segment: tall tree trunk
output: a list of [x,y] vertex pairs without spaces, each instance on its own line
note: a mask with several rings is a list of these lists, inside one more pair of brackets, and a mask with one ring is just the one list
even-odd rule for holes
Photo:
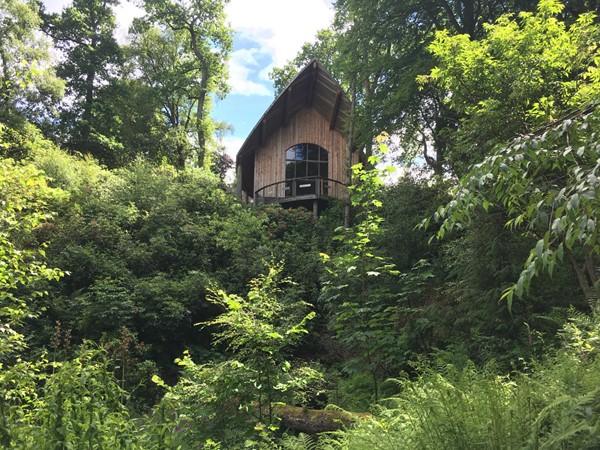
[[475,15],[474,0],[464,0],[461,2],[462,8],[462,16],[463,26],[464,32],[473,38],[475,38],[475,32],[477,16],[476,18]]
[[593,264],[593,260],[589,259],[592,257],[591,253],[587,254],[586,250],[584,249],[585,254],[583,267],[581,266],[571,251],[565,247],[565,253],[569,260],[575,273],[580,288],[593,311],[596,307],[597,300],[594,297],[592,288],[595,282],[597,282],[598,277],[595,271],[595,267],[590,268],[590,264]]
[[9,73],[6,55],[5,51],[0,46],[0,103],[6,103],[6,106],[8,106],[8,100],[10,97],[11,82],[11,78]]
[[351,218],[350,213],[350,192],[349,188],[352,183],[352,160],[354,148],[354,122],[355,118],[354,116],[357,92],[356,94],[356,86],[353,82],[352,90],[352,94],[350,118],[348,126],[348,134],[346,154],[346,182],[347,186],[344,213],[344,225],[347,229],[350,227]]
[[598,275],[594,257],[593,250],[591,246],[586,244],[584,247],[585,262],[585,266],[587,273],[592,285],[595,285],[598,281]]
[[198,166],[203,166],[206,154],[206,138],[203,126],[203,124],[205,117],[205,106],[210,76],[210,72],[208,63],[198,48],[198,36],[192,24],[188,29],[190,34],[190,46],[195,56],[201,65],[201,74],[202,78],[200,84],[200,91],[198,97],[196,124],[197,128],[198,148]]
[[86,86],[82,117],[83,123],[81,130],[81,139],[83,144],[86,148],[83,149],[90,151],[89,140],[91,132],[91,127],[92,107],[94,99],[94,83],[96,74],[94,70],[87,71],[85,85]]

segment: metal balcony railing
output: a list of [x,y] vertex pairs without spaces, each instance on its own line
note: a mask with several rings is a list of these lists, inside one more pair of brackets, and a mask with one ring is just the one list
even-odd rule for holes
[[347,189],[346,185],[336,180],[318,177],[306,177],[300,178],[289,179],[264,186],[255,192],[254,200],[255,204],[283,203],[301,200],[339,198],[344,198]]

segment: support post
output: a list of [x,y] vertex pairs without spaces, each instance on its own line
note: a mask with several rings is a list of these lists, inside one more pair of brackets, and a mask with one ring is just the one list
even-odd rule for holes
[[346,173],[347,179],[346,186],[347,184],[346,193],[346,202],[344,210],[344,227],[349,228],[351,223],[350,210],[350,192],[349,188],[352,183],[352,160],[354,144],[354,113],[357,95],[356,90],[356,83],[353,83],[352,88],[352,94],[350,118],[348,128],[348,136],[346,154]]
[[240,165],[238,161],[236,168],[237,188],[237,198],[245,204],[246,202],[243,201],[243,197],[242,178],[242,172],[243,174],[241,163]]

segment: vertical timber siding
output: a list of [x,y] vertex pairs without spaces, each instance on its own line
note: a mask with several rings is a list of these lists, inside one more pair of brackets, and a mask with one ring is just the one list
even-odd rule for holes
[[[330,121],[314,109],[310,108],[304,108],[290,118],[287,127],[282,127],[266,139],[264,145],[256,150],[255,157],[254,192],[267,185],[285,180],[285,151],[293,145],[303,143],[310,143],[319,145],[328,151],[329,160],[328,167],[328,178],[346,183],[346,172],[345,161],[347,140],[345,135],[334,129],[330,130]],[[283,197],[283,191],[277,194]]]

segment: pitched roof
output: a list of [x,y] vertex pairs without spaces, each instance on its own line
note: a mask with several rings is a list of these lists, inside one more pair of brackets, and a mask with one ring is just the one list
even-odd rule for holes
[[[285,127],[292,116],[304,107],[313,107],[325,117],[330,120],[330,128],[345,132],[345,124],[350,115],[351,103],[341,87],[319,60],[313,59],[304,67],[274,101],[262,116],[248,136],[238,152],[236,159],[236,165],[243,164],[246,168],[244,178],[248,181],[248,176],[253,177],[249,172],[249,165],[253,168],[254,152],[266,142],[267,138],[281,127]],[[244,181],[244,190],[248,191],[246,183]]]

